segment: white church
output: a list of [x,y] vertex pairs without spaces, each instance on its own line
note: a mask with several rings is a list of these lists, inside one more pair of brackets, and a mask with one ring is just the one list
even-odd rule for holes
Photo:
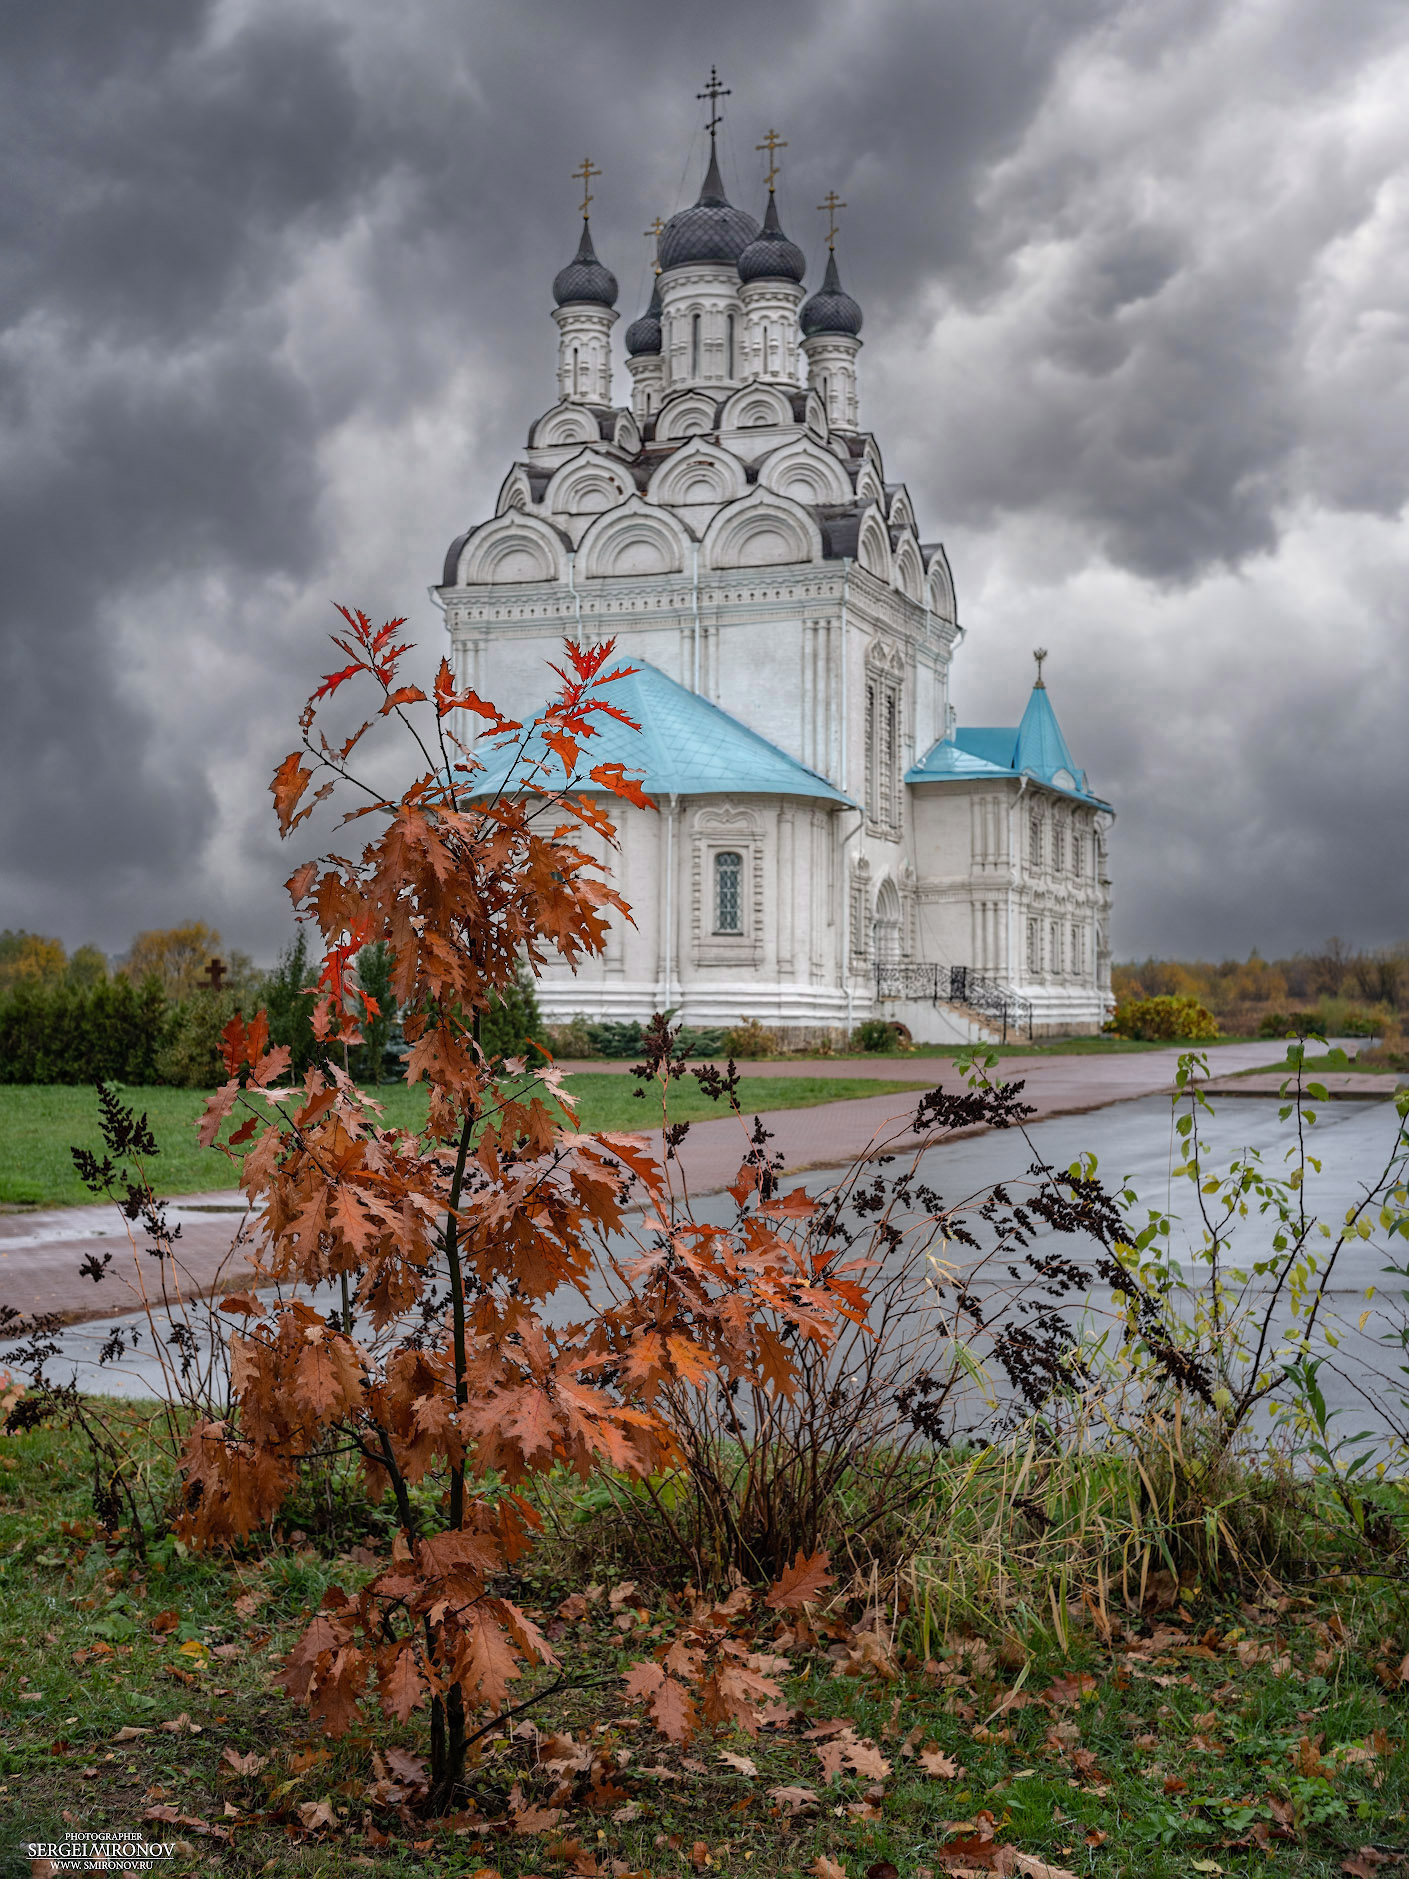
[[[494,513],[451,543],[438,589],[459,680],[527,722],[543,707],[564,638],[616,641],[619,660],[638,669],[608,692],[642,727],[639,734],[603,720],[581,766],[617,761],[642,778],[656,811],[608,800],[620,845],[607,859],[634,919],[614,924],[605,956],[576,972],[550,968],[537,989],[544,1018],[642,1019],[662,1009],[695,1026],[729,1026],[753,1017],[795,1044],[817,1044],[875,1016],[902,1020],[918,1042],[941,1043],[1096,1031],[1110,1011],[1107,833],[1114,817],[1068,752],[1040,672],[1015,726],[962,728],[951,700],[951,665],[962,637],[945,548],[923,540],[906,485],[888,479],[877,438],[862,425],[859,377],[862,309],[840,283],[833,222],[824,280],[807,295],[804,255],[781,229],[770,168],[763,222],[727,201],[713,145],[698,200],[659,225],[655,293],[624,335],[631,402],[613,402],[617,280],[593,252],[585,167],[582,240],[554,281],[558,392],[503,481]],[[489,787],[506,761],[487,749]]]

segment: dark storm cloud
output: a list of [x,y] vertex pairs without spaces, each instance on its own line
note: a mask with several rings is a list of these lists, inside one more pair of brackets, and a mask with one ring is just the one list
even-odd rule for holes
[[[920,503],[923,532],[949,540],[972,633],[955,674],[964,715],[1013,686],[1011,651],[1065,618],[1079,757],[1122,805],[1121,944],[1242,942],[1244,920],[1229,870],[1258,896],[1261,943],[1320,919],[1284,868],[1336,876],[1336,927],[1378,938],[1397,930],[1392,894],[1346,864],[1345,817],[1391,849],[1396,839],[1345,759],[1297,772],[1284,727],[1327,720],[1327,662],[1310,636],[1253,683],[1235,660],[1213,740],[1175,648],[1197,642],[1210,665],[1245,636],[1239,592],[1270,580],[1260,606],[1335,614],[1344,643],[1391,642],[1394,615],[1366,586],[1268,574],[1307,518],[1395,518],[1406,499],[1404,208],[1394,191],[1396,120],[1375,87],[1409,40],[1401,7],[1371,0],[1244,9],[1182,0],[793,1],[668,9],[639,0],[310,5],[68,2],[0,16],[0,91],[8,186],[0,206],[0,538],[6,823],[0,847],[0,918],[119,946],[135,927],[200,912],[266,954],[284,926],[262,784],[313,670],[330,596],[405,611],[432,652],[439,624],[418,601],[451,535],[484,513],[530,418],[552,399],[547,284],[576,241],[571,169],[587,149],[602,167],[592,225],[631,318],[648,287],[646,224],[693,196],[704,156],[694,95],[713,59],[728,82],[725,177],[756,210],[763,199],[755,143],[770,123],[787,136],[783,219],[819,267],[821,193],[844,195],[843,269],[866,307],[865,416]],[[1342,700],[1362,739],[1386,733],[1386,681],[1367,703],[1346,675]],[[1376,536],[1368,555],[1392,594],[1403,548]],[[1180,767],[1189,739],[1203,740],[1226,785]],[[1082,598],[1102,567],[1119,580],[1119,601]]]

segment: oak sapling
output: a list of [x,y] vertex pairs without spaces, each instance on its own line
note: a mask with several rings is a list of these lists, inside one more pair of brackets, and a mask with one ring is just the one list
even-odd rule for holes
[[[858,1321],[867,1302],[855,1279],[806,1263],[771,1213],[743,1208],[729,1229],[695,1224],[636,1137],[577,1134],[569,1098],[552,1063],[500,1084],[479,1039],[483,1013],[513,988],[519,963],[574,962],[603,951],[609,919],[630,917],[596,853],[614,841],[603,797],[655,807],[619,763],[578,771],[601,714],[632,724],[611,699],[613,645],[567,647],[554,702],[527,728],[460,686],[443,660],[430,695],[402,678],[401,620],[375,630],[365,615],[341,609],[347,630],[333,637],[348,663],[327,677],[302,712],[302,745],[281,762],[271,786],[282,834],[291,835],[327,797],[353,792],[344,822],[372,825],[361,854],[304,861],[287,883],[297,915],[322,937],[314,1032],[334,1050],[290,1089],[288,1047],[270,1048],[265,1017],[232,1019],[223,1038],[228,1081],[206,1103],[201,1139],[214,1145],[228,1117],[244,1115],[229,1139],[244,1191],[263,1212],[256,1283],[224,1303],[246,1327],[231,1339],[232,1415],[193,1427],[184,1451],[184,1537],[202,1545],[237,1539],[271,1520],[298,1485],[301,1467],[334,1445],[357,1454],[371,1492],[393,1497],[399,1524],[386,1564],[356,1596],[332,1590],[283,1668],[283,1685],[336,1735],[369,1703],[403,1721],[429,1710],[430,1806],[449,1806],[471,1742],[507,1711],[526,1666],[553,1664],[549,1641],[495,1584],[531,1543],[537,1518],[523,1485],[553,1467],[650,1477],[683,1461],[662,1406],[667,1391],[736,1379],[788,1390],[800,1353],[829,1343],[839,1314]],[[425,1129],[390,1129],[338,1060],[377,1011],[352,966],[368,946],[386,946],[408,1046],[408,1080],[430,1085]],[[409,736],[415,778],[394,797],[353,772],[353,753],[390,718]],[[476,792],[484,767],[452,729],[470,716],[497,749],[514,748],[513,788]],[[321,704],[352,682],[373,691],[376,708],[341,742],[317,728]],[[643,1206],[648,1226],[629,1265],[612,1249],[629,1195]],[[609,1264],[618,1283],[607,1305],[594,1304],[593,1274]],[[575,1293],[570,1323],[548,1303]],[[344,1309],[321,1309],[330,1281]]]

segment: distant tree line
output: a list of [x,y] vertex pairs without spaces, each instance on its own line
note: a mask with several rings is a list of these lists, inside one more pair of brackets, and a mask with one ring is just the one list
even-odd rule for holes
[[1316,1023],[1342,1035],[1375,1034],[1400,1025],[1402,1013],[1409,1009],[1409,944],[1359,951],[1333,936],[1319,950],[1268,960],[1255,950],[1247,960],[1199,961],[1149,958],[1114,966],[1112,989],[1120,1005],[1153,998],[1193,999],[1216,1017],[1223,1032],[1278,1035],[1298,1021]]
[[[341,1064],[342,1046],[328,1047],[313,1035],[311,992],[320,968],[300,927],[272,969],[262,971],[241,951],[223,951],[220,931],[198,920],[177,927],[140,933],[113,967],[97,946],[83,945],[70,956],[59,939],[13,930],[0,931],[0,1084],[113,1082],[209,1089],[225,1079],[219,1040],[232,1015],[267,1011],[272,1043],[288,1045],[294,1078],[332,1054]],[[356,960],[357,979],[379,1010],[363,1027],[363,1044],[349,1048],[347,1069],[362,1084],[401,1079],[403,1050],[390,947],[382,943],[362,948]],[[521,967],[517,979],[483,1016],[480,1041],[491,1059],[529,1055],[544,1035],[531,975]],[[223,968],[218,989],[210,985],[209,966],[218,957]]]

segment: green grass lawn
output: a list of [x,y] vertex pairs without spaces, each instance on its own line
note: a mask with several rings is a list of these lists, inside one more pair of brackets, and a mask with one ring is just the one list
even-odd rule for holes
[[[436,1822],[369,1791],[374,1753],[426,1751],[424,1710],[403,1726],[380,1718],[331,1743],[270,1677],[331,1584],[354,1590],[389,1543],[384,1512],[362,1506],[335,1537],[260,1533],[235,1551],[195,1557],[161,1539],[143,1557],[94,1523],[88,1457],[73,1435],[46,1428],[0,1439],[0,1874],[28,1875],[27,1843],[79,1832],[140,1830],[148,1808],[171,1810],[146,1833],[177,1848],[160,1872],[383,1874],[620,1875],[861,1876],[885,1860],[905,1879],[954,1868],[943,1850],[984,1825],[1027,1858],[1006,1871],[1116,1879],[1189,1879],[1190,1874],[1318,1879],[1378,1870],[1358,1849],[1407,1846],[1403,1604],[1393,1579],[1325,1580],[1286,1592],[1190,1590],[1174,1611],[1119,1604],[1104,1642],[1073,1598],[1070,1652],[1058,1651],[1015,1593],[1003,1638],[933,1637],[927,1664],[915,1612],[886,1623],[882,1673],[842,1674],[821,1648],[793,1650],[783,1676],[788,1712],[754,1740],[730,1729],[704,1733],[682,1751],[659,1739],[620,1692],[623,1667],[668,1642],[680,1608],[666,1584],[614,1585],[607,1558],[585,1615],[554,1624],[559,1601],[586,1582],[546,1542],[497,1586],[552,1632],[569,1688],[529,1706],[530,1728],[491,1735],[470,1772],[463,1812]],[[564,1785],[534,1764],[537,1739],[567,1729],[599,1759]],[[868,1772],[823,1772],[825,1738],[847,1728],[871,1755]],[[513,1831],[505,1815],[513,1796],[562,1809],[545,1831]],[[856,1620],[870,1596],[866,1581],[838,1610]],[[520,1688],[529,1697],[552,1673],[537,1671]]]
[[[1303,1079],[1313,1080],[1326,1073],[1349,1073],[1369,1075],[1383,1075],[1389,1073],[1383,1064],[1361,1063],[1358,1057],[1337,1048],[1326,1053],[1306,1058],[1303,1065]],[[1280,1073],[1290,1078],[1294,1075],[1293,1069],[1284,1058],[1258,1067],[1232,1073],[1237,1077],[1249,1077]]]
[[[95,1092],[83,1086],[0,1086],[0,1205],[75,1205],[94,1200],[75,1175],[70,1149],[77,1145],[102,1152]],[[172,1195],[234,1186],[230,1162],[215,1150],[201,1150],[194,1127],[205,1100],[201,1092],[152,1087],[124,1090],[122,1099],[147,1115],[161,1152],[151,1169],[159,1192]],[[567,1080],[584,1130],[644,1130],[660,1124],[660,1108],[654,1092],[639,1100],[629,1075],[582,1073]],[[924,1087],[915,1081],[816,1078],[749,1078],[743,1096],[749,1111],[803,1107]],[[426,1114],[426,1088],[384,1084],[373,1092],[391,1125],[420,1127]],[[727,1114],[725,1106],[706,1097],[692,1077],[673,1085],[670,1102],[671,1120],[695,1120]]]

